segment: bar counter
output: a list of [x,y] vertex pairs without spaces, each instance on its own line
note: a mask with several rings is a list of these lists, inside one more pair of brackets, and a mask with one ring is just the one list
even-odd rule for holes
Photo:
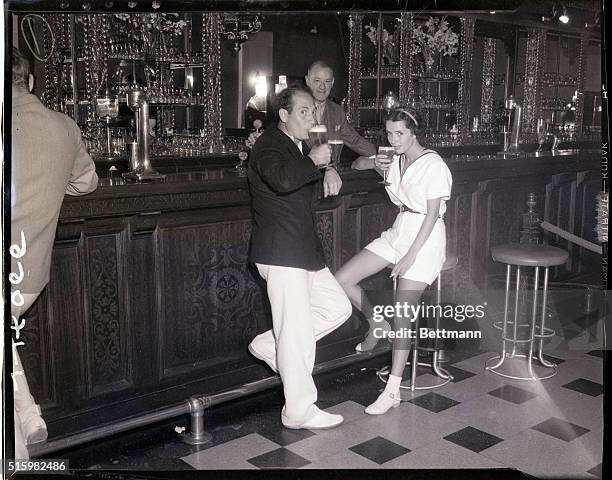
[[[168,174],[165,183],[111,185],[104,178],[96,192],[84,197],[66,197],[61,211],[53,257],[50,283],[26,317],[25,344],[20,351],[33,394],[42,406],[51,439],[141,414],[185,400],[191,395],[212,393],[271,375],[271,371],[248,355],[246,347],[252,338],[272,325],[264,285],[247,263],[251,221],[247,180],[230,167]],[[539,217],[588,240],[595,241],[595,196],[600,191],[599,154],[598,150],[572,150],[507,158],[491,154],[450,156],[447,161],[453,174],[453,191],[446,216],[448,248],[459,256],[459,265],[445,278],[446,285],[486,287],[501,267],[490,260],[490,246],[520,239],[521,218],[529,192],[537,194]],[[341,196],[316,200],[316,223],[329,267],[335,270],[391,224],[396,214],[374,172],[344,170]],[[317,363],[351,354],[367,328],[357,314],[318,344]],[[569,263],[555,272],[557,278],[599,268],[598,256],[562,242],[556,243],[571,252]],[[382,288],[387,276],[384,272],[368,281],[369,288]]]

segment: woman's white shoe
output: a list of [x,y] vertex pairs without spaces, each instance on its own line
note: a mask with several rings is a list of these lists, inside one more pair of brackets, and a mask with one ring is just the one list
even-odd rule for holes
[[375,402],[370,405],[365,409],[365,413],[372,415],[381,415],[387,412],[389,409],[398,407],[401,401],[400,393],[395,394],[391,392],[383,391],[379,396]]

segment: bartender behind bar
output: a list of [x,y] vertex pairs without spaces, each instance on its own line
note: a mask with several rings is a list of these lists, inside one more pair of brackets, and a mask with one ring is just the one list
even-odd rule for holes
[[[23,268],[23,279],[11,286],[13,291],[19,290],[23,299],[23,305],[12,305],[13,326],[23,324],[21,318],[38,297],[49,280],[51,257],[60,209],[65,195],[84,195],[95,190],[98,183],[95,166],[84,145],[79,128],[75,122],[66,115],[45,108],[37,97],[31,94],[34,83],[28,61],[17,48],[13,48],[12,69],[11,220],[11,244],[22,247],[22,231],[25,242],[25,255],[18,259],[12,258],[11,272],[20,272],[17,259]],[[42,441],[47,438],[46,424],[41,416],[41,410],[30,393],[25,372],[18,355],[19,344],[17,337],[13,360],[15,427],[15,459],[29,459],[26,445]]]

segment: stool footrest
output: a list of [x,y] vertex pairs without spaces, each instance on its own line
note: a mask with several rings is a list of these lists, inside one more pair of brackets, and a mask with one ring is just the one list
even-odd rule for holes
[[[406,386],[400,385],[400,389],[405,390],[424,390],[438,388],[444,386],[453,380],[454,377],[445,369],[439,366],[436,369],[446,377],[441,377],[434,373],[434,376],[442,381],[435,384],[418,386],[414,384],[417,379],[410,379],[410,386]],[[390,372],[390,367],[386,366],[377,371],[376,373],[379,379],[385,383],[387,379],[383,378],[388,376]],[[418,366],[433,368],[433,364],[428,362],[417,362]],[[407,361],[405,366],[411,366],[413,362]]]
[[[516,354],[510,357],[507,353],[503,359],[499,354],[485,361],[485,369],[499,376],[515,380],[522,380],[539,381],[551,378],[552,377],[557,374],[557,365],[552,363],[545,365],[540,363],[539,368],[549,372],[548,374],[540,375],[536,374],[533,370],[533,364],[529,363],[531,369],[532,375],[513,375],[510,373],[499,370],[507,358],[528,358],[528,355],[522,354]],[[532,356],[532,360],[539,360],[538,356]],[[493,361],[497,361],[497,365],[489,366]]]

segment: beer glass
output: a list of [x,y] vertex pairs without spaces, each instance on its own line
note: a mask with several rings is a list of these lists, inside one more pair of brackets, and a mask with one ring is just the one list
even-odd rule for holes
[[309,138],[313,148],[327,143],[328,143],[328,134],[326,125],[316,125],[309,130]]
[[377,162],[379,165],[386,166],[386,168],[380,168],[383,172],[383,180],[377,183],[387,186],[391,185],[387,180],[387,175],[389,166],[392,162],[395,151],[394,147],[380,146],[378,150]]
[[343,139],[329,139],[328,144],[331,150],[331,155],[330,166],[335,166],[339,163],[340,157],[344,144]]
[[[311,148],[317,147],[328,143],[328,134],[326,125],[316,125],[309,130],[309,139],[311,143]],[[318,165],[318,168],[323,168],[327,167],[330,163],[323,165]],[[333,157],[330,157],[330,161],[333,161]]]

